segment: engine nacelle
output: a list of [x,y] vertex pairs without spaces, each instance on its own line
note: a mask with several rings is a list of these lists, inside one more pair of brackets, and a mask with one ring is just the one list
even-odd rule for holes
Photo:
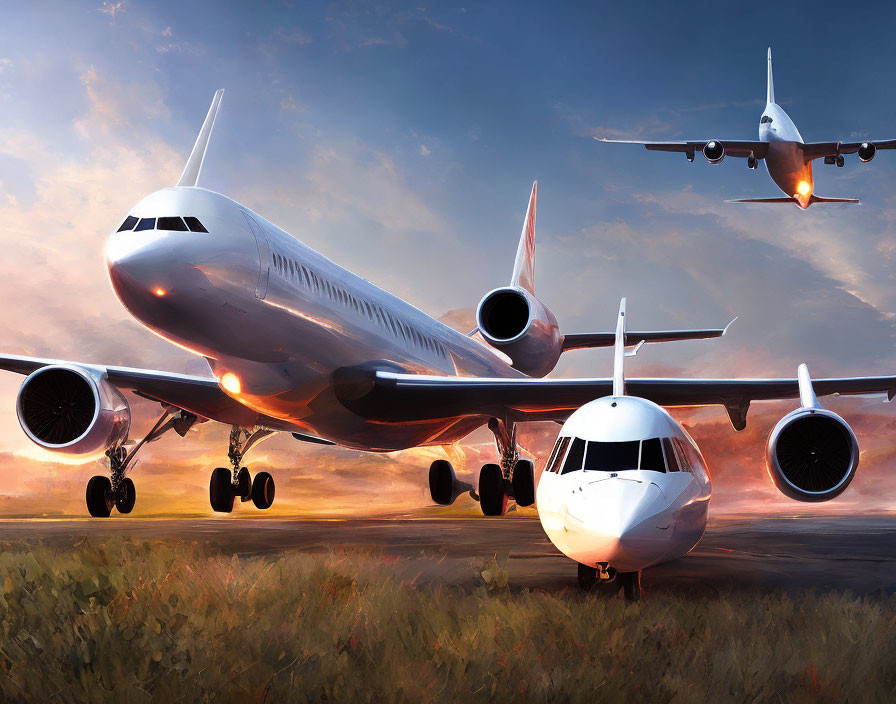
[[857,154],[861,162],[870,162],[874,157],[876,153],[876,147],[873,143],[865,142],[858,147]]
[[127,440],[130,423],[130,409],[125,397],[100,374],[92,370],[66,365],[50,365],[34,371],[24,381],[18,395],[16,407],[18,419],[23,430],[34,443],[47,450],[78,456],[98,454]]
[[807,502],[827,501],[834,498],[844,491],[853,479],[859,460],[859,452],[856,437],[849,425],[835,413],[819,407],[811,408],[804,407],[792,412],[780,420],[770,434],[767,446],[767,461],[769,474],[779,490],[792,499]]
[[479,331],[488,343],[511,358],[513,367],[531,376],[544,376],[555,367],[562,351],[562,338],[556,318],[537,298],[524,289],[513,287],[494,289],[484,297],[478,307],[476,317]]
[[705,157],[709,162],[711,164],[718,164],[722,162],[725,156],[725,150],[723,144],[717,140],[711,140],[705,144],[702,151]]

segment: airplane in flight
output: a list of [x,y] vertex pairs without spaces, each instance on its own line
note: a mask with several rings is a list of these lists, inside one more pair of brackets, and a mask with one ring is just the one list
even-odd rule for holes
[[686,141],[654,141],[620,140],[595,137],[597,141],[608,143],[637,144],[645,146],[647,150],[685,153],[687,160],[693,163],[696,152],[700,151],[711,165],[721,164],[726,156],[745,158],[749,169],[757,169],[760,161],[764,160],[770,176],[786,197],[735,199],[726,202],[739,203],[794,203],[804,210],[814,203],[859,203],[859,199],[822,197],[814,193],[813,161],[822,157],[825,164],[844,167],[844,155],[856,153],[861,163],[871,162],[877,150],[896,149],[896,139],[854,142],[804,142],[797,128],[787,114],[775,101],[771,47],[768,51],[767,103],[759,122],[759,141],[717,139]]
[[[197,185],[223,91],[217,91],[177,186],[153,192],[135,205],[107,240],[105,255],[111,286],[124,307],[149,330],[208,361],[208,376],[0,354],[0,369],[26,375],[16,399],[17,418],[27,437],[45,450],[75,457],[107,456],[110,474],[91,477],[86,490],[87,510],[95,518],[133,511],[136,489],[128,471],[141,448],[172,430],[184,438],[197,423],[212,421],[229,426],[228,464],[212,471],[208,495],[214,512],[231,512],[236,498],[265,510],[273,504],[276,486],[268,471],[251,475],[243,461],[250,448],[275,433],[287,433],[297,440],[378,452],[454,444],[482,425],[494,434],[499,460],[481,467],[476,491],[458,479],[449,461],[437,460],[428,468],[432,501],[449,505],[468,490],[488,517],[505,514],[511,500],[521,507],[536,502],[534,462],[520,456],[516,427],[527,421],[565,422],[558,447],[540,492],[547,515],[565,505],[565,531],[577,516],[585,525],[582,541],[602,541],[590,552],[557,539],[558,546],[590,569],[631,573],[664,557],[648,550],[629,559],[630,543],[645,526],[617,523],[617,549],[563,491],[578,492],[575,499],[600,493],[582,480],[601,468],[619,470],[606,487],[623,487],[622,481],[654,483],[668,502],[669,522],[656,527],[677,540],[666,555],[682,550],[700,526],[699,506],[683,505],[668,487],[699,464],[696,447],[660,407],[723,405],[736,431],[744,428],[752,401],[808,396],[803,378],[765,379],[622,378],[624,348],[636,352],[645,343],[721,337],[726,329],[627,331],[621,321],[614,332],[563,334],[551,310],[534,293],[537,183],[533,185],[509,284],[486,293],[476,308],[477,329],[464,335],[333,262],[243,205]],[[851,480],[857,459],[825,433],[811,432],[823,411],[810,406],[784,418],[777,451],[769,471],[782,492],[800,500],[826,500],[840,492]],[[566,350],[616,346],[614,378],[546,378]],[[896,394],[896,376],[821,379],[812,382],[816,394]],[[130,407],[124,391],[158,403],[162,413],[148,434],[134,444],[129,441]],[[638,464],[622,470],[625,448],[594,455],[589,444],[580,468],[574,459],[583,442],[639,442]],[[652,475],[660,470],[654,438],[671,441],[675,458],[665,456],[666,479]],[[630,492],[616,492],[619,515],[633,516]],[[842,435],[852,434],[844,422],[832,420]],[[708,486],[686,489],[708,499]],[[585,428],[596,416],[602,427]]]

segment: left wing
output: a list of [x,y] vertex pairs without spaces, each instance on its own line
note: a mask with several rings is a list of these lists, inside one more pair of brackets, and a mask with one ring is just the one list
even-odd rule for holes
[[752,155],[757,159],[765,158],[768,148],[768,143],[759,141],[731,140],[705,140],[676,142],[672,141],[653,141],[619,140],[594,137],[595,140],[606,143],[627,144],[633,144],[642,145],[648,150],[685,153],[688,159],[693,161],[695,153],[702,151],[708,142],[715,141],[723,144],[725,156],[746,158]]
[[865,144],[873,145],[878,150],[896,149],[896,140],[884,140],[880,141],[866,140],[861,142],[812,142],[801,145],[801,149],[806,160],[808,161],[825,157],[835,157],[839,155],[856,153]]
[[262,426],[273,430],[296,431],[300,429],[290,424],[258,413],[241,404],[222,391],[216,378],[185,375],[161,371],[96,365],[13,355],[0,355],[0,369],[27,375],[45,366],[57,364],[82,368],[103,376],[115,387],[131,391],[145,398],[182,409],[198,416],[219,422],[242,427]]
[[[509,417],[517,421],[548,420],[561,421],[585,403],[612,393],[613,381],[609,378],[560,379],[447,377],[406,374],[383,371],[343,370],[343,374],[337,376],[336,395],[344,405],[365,418],[385,422],[409,422],[472,416]],[[688,406],[723,405],[737,430],[744,428],[747,409],[751,401],[799,398],[799,382],[797,378],[767,379],[687,379],[635,378],[625,380],[627,394],[648,399],[662,406]],[[816,395],[887,393],[889,400],[896,394],[896,376],[834,378],[812,380]]]

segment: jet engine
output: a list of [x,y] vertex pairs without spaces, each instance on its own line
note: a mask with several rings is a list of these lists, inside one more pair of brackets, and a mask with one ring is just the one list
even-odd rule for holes
[[718,164],[722,162],[725,156],[725,152],[723,144],[717,140],[711,140],[705,144],[702,151],[705,157],[709,162],[711,164]]
[[109,383],[101,373],[79,367],[64,365],[50,365],[35,371],[24,380],[18,395],[16,409],[20,424],[27,436],[35,443],[45,449],[70,455],[84,455],[97,454],[126,441],[130,424],[130,411],[128,403],[120,391]]
[[865,142],[858,147],[857,154],[861,162],[870,162],[874,157],[876,153],[876,147],[873,143]]
[[838,415],[820,407],[804,408],[792,412],[779,421],[769,436],[767,447],[767,463],[770,476],[779,490],[792,499],[808,502],[826,501],[834,498],[844,491],[853,479],[859,460],[859,452],[856,437],[849,425]]
[[536,297],[524,289],[515,287],[506,287],[493,290],[482,299],[477,310],[478,329],[488,343],[511,358],[513,367],[531,376],[544,376],[554,368],[562,351],[562,338],[556,318]]

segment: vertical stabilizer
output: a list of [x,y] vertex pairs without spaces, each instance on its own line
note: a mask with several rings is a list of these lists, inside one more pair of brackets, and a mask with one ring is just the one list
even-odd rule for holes
[[613,396],[625,396],[624,369],[626,328],[625,318],[626,299],[622,298],[620,304],[615,335],[614,352]]
[[224,90],[220,89],[214,95],[211,105],[180,179],[177,183],[177,187],[184,186],[193,187],[197,185],[212,130]]
[[537,195],[537,180],[533,184],[526,214],[524,221],[510,285],[522,288],[534,295],[535,240],[535,230]]
[[772,65],[772,58],[771,49],[769,46],[767,57],[768,64],[767,75],[767,103],[771,104],[775,103],[774,89]]

